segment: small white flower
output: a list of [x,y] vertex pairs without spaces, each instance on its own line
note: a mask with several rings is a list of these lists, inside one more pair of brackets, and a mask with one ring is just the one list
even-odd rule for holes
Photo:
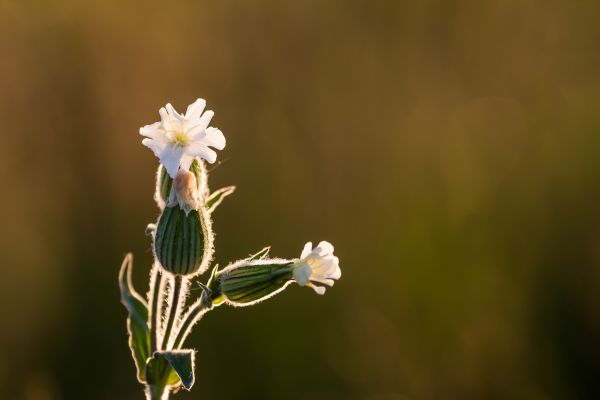
[[188,107],[185,114],[180,116],[170,103],[159,110],[161,121],[140,128],[140,134],[147,137],[141,142],[153,151],[167,171],[171,178],[175,178],[180,167],[187,171],[194,157],[200,157],[211,163],[216,162],[217,154],[208,146],[221,150],[225,147],[226,141],[224,136],[219,129],[208,126],[214,114],[211,110],[203,112],[206,105],[205,99],[198,99]]
[[321,283],[331,287],[337,279],[341,278],[341,271],[339,265],[339,258],[333,255],[334,248],[329,242],[322,241],[313,250],[311,242],[306,243],[299,260],[294,264],[293,275],[296,282],[301,286],[307,286],[313,288],[315,292],[321,295],[325,293],[326,288],[322,286],[316,286],[313,282]]

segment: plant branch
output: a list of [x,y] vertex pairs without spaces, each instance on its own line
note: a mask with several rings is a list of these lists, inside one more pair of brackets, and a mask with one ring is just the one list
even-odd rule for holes
[[180,326],[174,342],[173,349],[180,349],[190,332],[193,325],[201,319],[204,314],[212,308],[212,303],[210,299],[210,290],[204,286],[200,299],[190,306],[189,310],[183,318],[183,322]]
[[178,317],[179,313],[180,305],[180,300],[182,296],[182,291],[183,281],[184,277],[180,275],[175,275],[173,279],[173,286],[168,318],[167,319],[167,323],[163,340],[162,347],[164,350],[168,350],[169,344],[169,340],[173,326]]
[[151,289],[150,287],[151,296],[150,301],[151,305],[150,316],[150,334],[151,350],[150,354],[153,354],[157,349],[157,340],[159,317],[158,305],[160,296],[160,291],[162,284],[162,275],[159,266],[155,265],[154,268],[154,275],[151,281]]

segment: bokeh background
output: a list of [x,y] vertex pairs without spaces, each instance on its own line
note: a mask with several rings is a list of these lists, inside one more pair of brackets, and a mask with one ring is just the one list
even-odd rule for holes
[[29,400],[94,399],[143,399],[126,342],[125,309],[120,305],[116,277],[124,253],[133,251],[137,290],[145,291],[152,250],[143,229],[158,216],[152,197],[156,158],[140,144],[139,127],[157,120],[159,107],[170,101],[181,110],[198,97],[205,97],[229,143],[210,172],[212,188],[235,184],[239,188],[214,214],[218,263],[222,265],[272,244],[273,255],[297,257],[306,240],[334,242],[344,277],[323,298],[304,288],[292,287],[275,299],[248,309],[218,308],[198,325],[189,343],[198,349],[196,388],[179,399],[597,399],[600,395],[600,2],[590,0],[418,1],[76,1],[0,0],[0,255],[0,398]]

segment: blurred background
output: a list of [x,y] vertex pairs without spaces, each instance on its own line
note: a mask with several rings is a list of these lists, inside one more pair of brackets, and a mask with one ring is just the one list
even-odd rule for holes
[[141,143],[138,127],[158,120],[158,108],[170,101],[179,111],[201,96],[216,113],[213,123],[227,136],[227,146],[211,170],[211,188],[234,184],[239,188],[215,213],[216,261],[222,266],[271,244],[274,256],[297,257],[306,241],[331,240],[341,261],[343,277],[323,298],[304,288],[292,287],[277,298],[247,309],[220,308],[204,317],[188,343],[198,349],[196,387],[174,399],[599,399],[600,349],[600,4],[596,1],[264,1],[73,1],[0,0],[0,177],[3,189],[0,199],[0,398],[29,400],[94,399],[144,399],[126,343],[125,310],[119,302],[117,271],[125,252],[133,251],[136,287],[145,293],[151,256],[150,241],[143,232],[159,213],[152,199],[157,160]]

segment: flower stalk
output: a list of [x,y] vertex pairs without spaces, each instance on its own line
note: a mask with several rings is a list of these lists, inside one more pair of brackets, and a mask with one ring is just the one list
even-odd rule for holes
[[149,327],[150,325],[150,348],[152,353],[157,350],[158,335],[159,327],[159,303],[161,295],[160,289],[162,284],[162,275],[159,267],[155,266],[153,269],[154,272],[150,284],[151,291],[150,296],[150,300],[151,306]]
[[174,275],[172,282],[172,294],[170,300],[169,310],[167,319],[166,326],[161,348],[164,350],[169,350],[169,341],[171,334],[172,329],[175,322],[178,318],[182,297],[184,297],[184,293],[182,293],[182,288],[184,285],[184,277],[180,275]]
[[203,291],[201,298],[189,308],[187,314],[183,317],[181,325],[179,326],[177,335],[174,341],[174,348],[182,348],[183,345],[192,328],[203,316],[207,312],[212,308],[212,303],[207,292]]

